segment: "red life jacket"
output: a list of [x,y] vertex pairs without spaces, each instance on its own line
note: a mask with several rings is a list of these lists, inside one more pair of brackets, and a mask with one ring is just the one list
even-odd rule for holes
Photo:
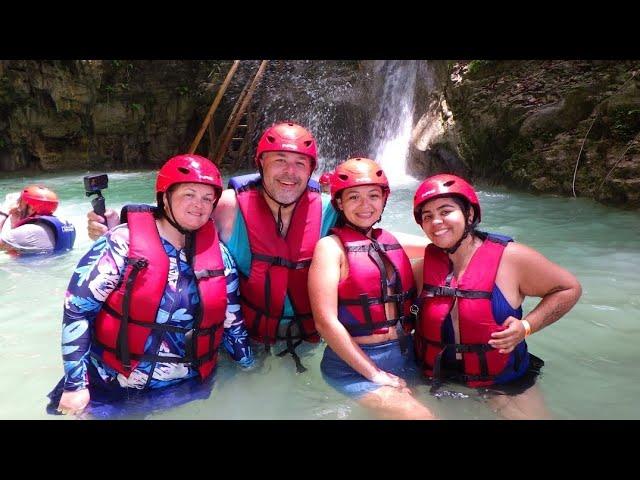
[[[226,282],[223,263],[217,233],[211,220],[194,233],[193,257],[192,264],[197,281],[198,292],[200,297],[200,309],[194,317],[193,329],[188,329],[156,323],[156,317],[168,281],[169,259],[162,245],[154,219],[149,207],[130,207],[127,216],[130,240],[127,264],[120,286],[108,296],[95,321],[95,341],[103,349],[101,360],[127,377],[141,361],[172,363],[189,363],[197,369],[202,379],[210,375],[216,365],[218,347],[222,338],[227,303]],[[185,336],[185,346],[186,352],[184,357],[172,357],[144,354],[145,344],[152,330],[183,332]]]
[[[462,354],[463,368],[462,380],[472,387],[478,387],[492,385],[495,379],[506,367],[510,358],[510,354],[502,354],[487,343],[491,338],[491,333],[505,329],[498,324],[492,313],[491,295],[495,285],[495,279],[506,242],[489,236],[474,254],[461,279],[457,280],[453,275],[451,262],[445,252],[430,243],[425,250],[423,275],[423,288],[419,301],[421,305],[414,338],[417,358],[422,365],[424,374],[429,377],[441,378],[441,359],[445,349],[450,348]],[[443,339],[443,324],[450,313],[457,297],[458,309],[460,344],[444,344]]]
[[[349,268],[349,275],[338,283],[338,318],[352,336],[362,336],[377,333],[387,333],[388,327],[396,324],[399,320],[404,324],[410,317],[410,309],[416,294],[415,284],[410,261],[395,237],[384,229],[372,229],[373,240],[349,227],[336,227],[331,230],[341,241],[345,249]],[[398,317],[388,320],[385,313],[385,303],[395,303]],[[389,283],[387,268],[389,262],[395,272],[392,276],[393,284]],[[393,293],[389,294],[389,288]]]
[[[320,237],[322,216],[322,203],[320,193],[309,188],[296,203],[286,236],[280,236],[272,213],[256,183],[252,183],[241,190],[237,190],[237,200],[246,225],[251,255],[251,264],[249,276],[240,275],[241,305],[245,323],[251,338],[269,345],[280,339],[287,339],[289,351],[293,354],[293,350],[302,340],[316,343],[319,339],[311,313],[307,284],[308,272],[315,246]],[[282,316],[287,293],[294,310],[294,318],[289,318]],[[286,336],[278,336],[279,322],[291,319]],[[290,330],[296,323],[300,334],[296,335]],[[294,346],[291,339],[299,339]]]

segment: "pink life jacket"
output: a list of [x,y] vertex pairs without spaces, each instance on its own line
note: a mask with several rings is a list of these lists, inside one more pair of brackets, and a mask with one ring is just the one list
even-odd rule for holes
[[[450,348],[462,354],[464,374],[462,379],[471,387],[478,387],[492,385],[495,378],[504,370],[510,359],[510,354],[502,354],[487,343],[491,338],[491,333],[505,329],[499,325],[493,315],[491,301],[491,295],[495,285],[495,279],[502,255],[507,242],[489,235],[474,254],[460,281],[453,276],[451,263],[446,253],[431,243],[425,250],[423,276],[423,289],[419,299],[421,305],[414,338],[417,359],[422,365],[424,374],[429,377],[441,378],[441,358],[446,348]],[[460,344],[445,344],[442,337],[443,325],[450,312],[457,297],[460,338]]]
[[[297,345],[303,340],[316,343],[319,339],[311,313],[307,284],[308,272],[315,246],[320,237],[322,214],[322,203],[320,193],[309,188],[296,203],[286,236],[280,237],[272,212],[255,183],[237,192],[237,200],[246,225],[251,255],[251,264],[249,277],[240,274],[241,305],[246,327],[251,337],[268,345],[275,343],[278,339],[285,338],[290,343],[293,338],[298,338]],[[295,313],[289,328],[296,322],[301,333],[299,337],[293,337],[290,333],[285,337],[278,337],[278,329],[280,322],[288,319],[282,316],[287,293]]]
[[[373,240],[350,227],[336,227],[331,230],[341,241],[345,249],[349,266],[349,275],[338,284],[338,317],[352,336],[361,336],[387,332],[389,326],[395,325],[400,320],[403,325],[410,319],[410,308],[416,294],[416,290],[410,261],[395,237],[384,229],[372,229]],[[385,303],[396,303],[398,318],[386,319]],[[394,271],[390,281],[387,270],[389,262]],[[389,294],[389,288],[393,293]]]
[[[199,314],[195,315],[193,328],[189,330],[183,328],[156,323],[156,317],[168,281],[169,259],[163,247],[151,210],[148,206],[130,207],[127,216],[130,242],[127,264],[120,286],[108,296],[95,321],[95,341],[103,349],[101,361],[128,377],[141,361],[172,363],[189,363],[197,369],[202,380],[210,375],[216,365],[218,349],[222,336],[227,304],[226,280],[217,232],[212,221],[208,222],[194,234],[194,254],[192,262],[201,303]],[[144,346],[152,330],[185,332],[186,357],[172,357],[144,354]]]

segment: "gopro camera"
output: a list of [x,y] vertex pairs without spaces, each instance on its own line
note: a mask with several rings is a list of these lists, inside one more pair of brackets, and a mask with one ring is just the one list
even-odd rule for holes
[[107,174],[100,174],[96,175],[88,175],[84,177],[84,182],[85,190],[88,196],[93,193],[100,193],[101,190],[108,188],[108,178]]
[[88,175],[84,177],[84,184],[86,195],[89,197],[96,194],[98,196],[91,201],[93,207],[93,211],[100,216],[104,216],[105,210],[105,200],[102,195],[101,190],[108,188],[108,178],[107,174],[100,174],[96,175]]

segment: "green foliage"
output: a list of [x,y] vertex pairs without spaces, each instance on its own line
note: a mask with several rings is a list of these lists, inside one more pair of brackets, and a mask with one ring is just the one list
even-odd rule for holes
[[495,63],[495,60],[472,60],[467,67],[467,72],[470,76],[476,74],[483,69]]
[[188,86],[184,85],[180,85],[175,88],[176,93],[180,96],[184,96],[188,94],[190,90]]
[[131,106],[132,110],[136,112],[140,112],[142,109],[142,105],[138,103],[132,103]]
[[610,113],[612,137],[623,141],[627,141],[634,137],[640,130],[640,109],[625,107],[621,107]]

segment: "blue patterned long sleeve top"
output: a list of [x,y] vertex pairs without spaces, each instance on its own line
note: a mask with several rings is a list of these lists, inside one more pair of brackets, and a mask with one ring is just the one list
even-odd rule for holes
[[[91,344],[91,333],[95,319],[109,294],[115,290],[124,273],[129,246],[129,231],[126,223],[116,227],[97,240],[89,252],[81,259],[72,276],[65,296],[62,337],[62,351],[65,374],[64,391],[75,391],[87,387],[89,381],[87,371],[88,362],[92,362],[104,382],[117,380],[121,387],[142,389],[165,387],[198,375],[197,371],[188,364],[180,363],[140,362],[128,378],[116,371],[99,360],[99,346]],[[170,262],[167,286],[156,318],[157,322],[188,329],[192,328],[194,320],[192,314],[200,301],[193,270],[187,261],[185,251],[179,250],[161,237],[162,244]],[[227,285],[227,305],[222,344],[232,358],[245,368],[251,366],[254,360],[239,303],[239,283],[235,262],[224,245],[220,243]],[[176,357],[185,355],[184,333],[153,330],[145,346],[145,354]]]

